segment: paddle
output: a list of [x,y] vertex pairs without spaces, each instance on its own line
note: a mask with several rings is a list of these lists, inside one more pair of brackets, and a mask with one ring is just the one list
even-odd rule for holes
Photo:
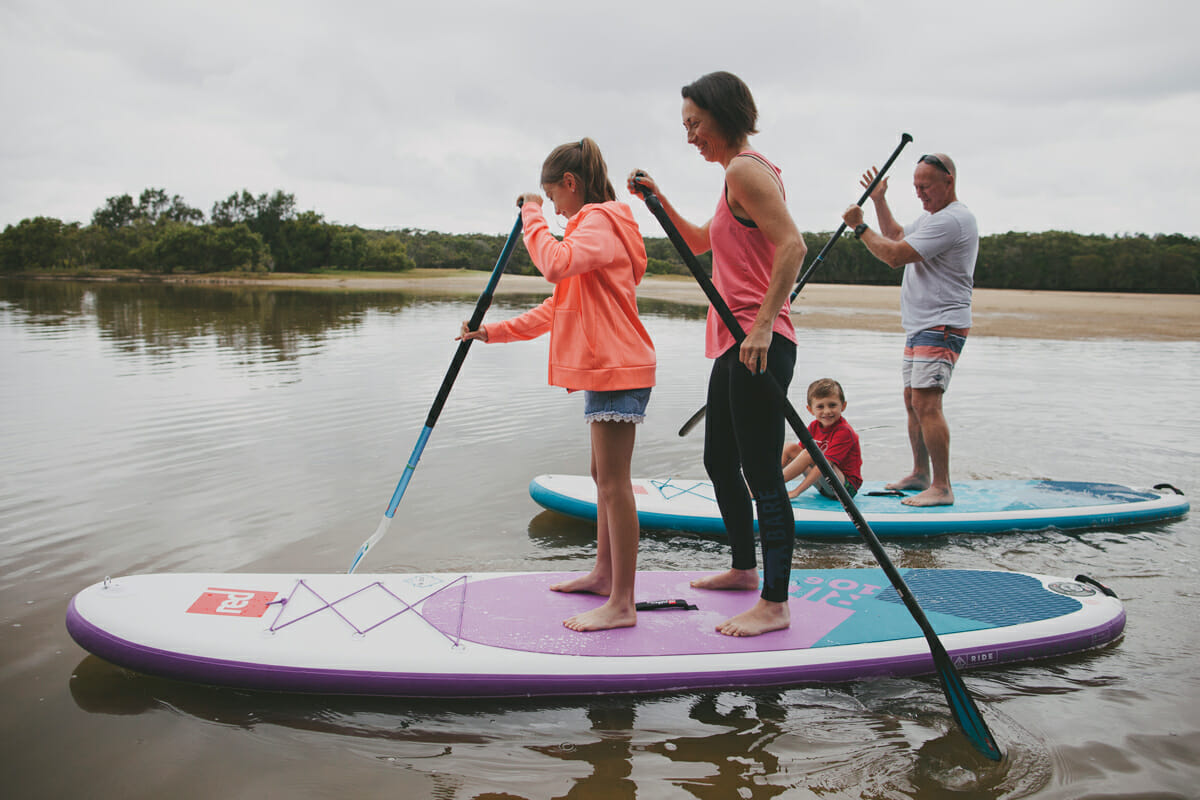
[[[808,268],[799,278],[789,298],[789,302],[794,302],[796,298],[818,266],[823,262],[826,255],[835,243],[839,241],[847,226],[843,222],[825,244]],[[860,207],[864,204],[906,145],[913,140],[911,134],[903,133],[900,142],[856,203]],[[706,414],[706,404],[692,415],[679,430],[678,435],[682,437],[690,433]]]
[[[1003,756],[951,659],[908,586],[891,562],[876,536],[788,399],[784,390],[770,373],[764,373],[763,377],[776,402],[784,409],[786,418],[815,463],[834,490],[840,502],[926,638],[942,688],[956,722],[977,750],[992,761],[999,761]],[[745,339],[744,331],[669,217],[656,195],[639,183],[635,177],[634,184],[680,254],[723,322],[739,344]]]
[[[424,426],[387,508],[375,532],[362,544],[348,569],[352,574],[369,549],[385,535],[443,407],[473,340],[463,339],[459,345],[428,414]],[[492,300],[494,292],[522,229],[522,220],[519,214],[492,272],[490,278],[478,300],[468,326],[470,330],[477,330]]]

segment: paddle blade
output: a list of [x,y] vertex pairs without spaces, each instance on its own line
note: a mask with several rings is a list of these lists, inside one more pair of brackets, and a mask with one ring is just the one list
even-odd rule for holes
[[678,437],[684,437],[690,433],[699,423],[705,417],[707,405],[705,405],[692,415],[681,427],[678,432]]
[[390,524],[392,517],[385,514],[382,518],[374,533],[361,545],[347,572],[349,574],[353,573],[358,565],[371,547],[381,539],[386,533]]
[[954,720],[977,751],[990,760],[998,762],[1003,759],[1003,753],[990,732],[978,708],[945,650],[939,645],[932,649],[940,681]]

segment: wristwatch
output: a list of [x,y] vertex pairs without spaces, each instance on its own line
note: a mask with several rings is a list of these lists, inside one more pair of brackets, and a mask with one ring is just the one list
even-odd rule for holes
[[854,235],[856,239],[861,239],[863,233],[867,230],[869,226],[863,221],[854,228]]

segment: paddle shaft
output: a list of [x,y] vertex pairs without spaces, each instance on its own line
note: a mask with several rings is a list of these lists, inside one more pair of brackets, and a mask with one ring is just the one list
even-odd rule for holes
[[[367,552],[386,532],[403,497],[429,438],[453,386],[473,340],[464,338],[459,344],[426,418],[425,423],[377,529],[362,545],[347,572],[352,574]],[[468,323],[469,330],[474,331],[478,329],[492,301],[495,289],[520,235],[522,227],[522,218],[519,214],[483,291],[478,299],[473,313]]]
[[[948,654],[913,594],[885,552],[881,544],[787,397],[786,393],[771,373],[767,372],[761,375],[776,402],[783,408],[786,418],[820,471],[835,492],[843,507],[926,638],[946,697],[956,721],[975,747],[989,759],[997,761],[1003,756]],[[714,309],[739,345],[746,338],[743,329],[685,242],[655,194],[638,185],[647,206],[658,220],[708,298]]]
[[[823,263],[826,255],[840,238],[848,226],[843,222],[827,241],[813,261],[799,278],[789,298],[789,303],[794,301],[819,265]],[[913,140],[909,133],[903,133],[899,144],[870,183],[855,205],[861,207],[884,177],[893,163],[907,144]],[[680,437],[687,436],[706,414],[706,404],[692,415],[680,428],[678,433]]]
[[[847,227],[844,220],[825,244],[814,260],[798,280],[790,296],[790,301],[794,301],[813,273],[823,261],[828,252],[841,237]],[[912,135],[903,132],[900,142],[866,189],[855,205],[861,207],[884,177],[893,163],[907,144],[912,141]]]

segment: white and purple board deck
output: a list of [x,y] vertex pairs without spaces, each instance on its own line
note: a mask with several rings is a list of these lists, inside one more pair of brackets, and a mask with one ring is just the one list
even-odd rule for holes
[[[935,671],[926,640],[881,569],[792,570],[790,629],[736,639],[715,633],[715,624],[753,605],[756,591],[701,591],[688,585],[700,572],[640,572],[637,580],[638,600],[682,599],[698,609],[640,611],[636,627],[588,633],[570,632],[560,621],[603,602],[596,595],[555,593],[548,589],[563,573],[385,574],[150,574],[108,579],[81,591],[72,600],[65,620],[71,636],[86,650],[114,664],[143,673],[188,681],[266,691],[430,697],[509,697],[584,695],[779,686],[926,674]],[[910,569],[901,572],[958,668],[992,667],[1095,649],[1119,638],[1126,618],[1120,601],[1085,581],[1001,571]]]
[[[955,505],[923,508],[904,505],[896,494],[872,495],[885,489],[883,482],[865,482],[853,501],[879,538],[913,538],[959,533],[993,533],[1054,528],[1068,530],[1130,525],[1165,521],[1184,516],[1190,510],[1187,498],[1173,492],[1134,489],[1116,484],[1047,480],[967,480],[954,482]],[[725,532],[711,483],[706,478],[636,478],[633,483],[641,528],[725,536]],[[533,500],[548,510],[593,522],[596,518],[596,488],[589,475],[539,475],[530,482],[529,492]],[[856,537],[860,535],[838,501],[826,498],[811,488],[792,501],[797,537],[826,538]]]

